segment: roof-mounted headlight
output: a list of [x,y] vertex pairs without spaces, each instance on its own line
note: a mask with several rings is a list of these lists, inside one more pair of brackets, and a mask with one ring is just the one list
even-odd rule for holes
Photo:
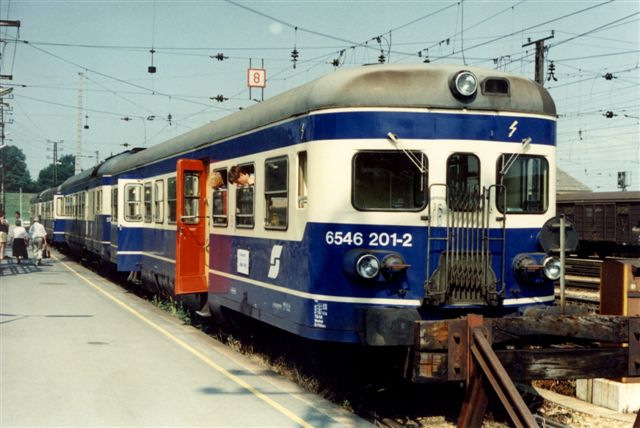
[[374,255],[370,254],[364,254],[357,259],[356,264],[356,271],[358,275],[365,279],[373,279],[377,277],[380,271],[380,262]]
[[461,71],[456,74],[453,79],[451,83],[451,89],[453,94],[458,98],[462,98],[464,99],[469,98],[476,94],[478,87],[478,81],[476,77],[472,72],[468,71]]

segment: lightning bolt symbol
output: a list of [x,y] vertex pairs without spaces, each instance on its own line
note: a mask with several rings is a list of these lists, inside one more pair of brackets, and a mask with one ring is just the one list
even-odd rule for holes
[[510,137],[515,133],[517,129],[518,122],[516,119],[509,127],[510,131],[508,135],[510,139]]

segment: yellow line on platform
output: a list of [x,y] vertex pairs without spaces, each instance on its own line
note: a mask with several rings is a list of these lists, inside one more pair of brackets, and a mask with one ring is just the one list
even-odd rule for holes
[[190,345],[165,329],[152,321],[118,298],[106,291],[100,286],[95,284],[85,276],[75,270],[64,262],[58,260],[64,267],[76,275],[96,290],[112,301],[117,304],[166,337],[227,378],[253,394],[260,399],[296,423],[304,427],[310,428],[314,426],[304,420],[285,407],[258,390],[248,383],[219,365],[213,361],[208,357]]

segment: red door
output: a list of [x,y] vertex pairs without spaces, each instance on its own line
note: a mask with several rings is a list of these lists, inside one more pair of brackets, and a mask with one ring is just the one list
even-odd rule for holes
[[190,159],[180,159],[177,164],[176,215],[177,226],[176,245],[176,264],[175,291],[176,295],[207,292],[207,282],[205,269],[206,245],[206,210],[205,206],[206,190],[206,169],[203,161]]

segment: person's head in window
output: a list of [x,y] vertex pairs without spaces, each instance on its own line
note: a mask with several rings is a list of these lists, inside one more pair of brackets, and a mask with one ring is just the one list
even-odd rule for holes
[[229,172],[229,181],[237,185],[246,186],[255,184],[255,179],[253,173],[248,167],[244,166],[232,166]]
[[219,189],[225,187],[226,183],[224,178],[221,172],[219,171],[214,171],[212,174],[210,181],[211,185],[214,189]]

